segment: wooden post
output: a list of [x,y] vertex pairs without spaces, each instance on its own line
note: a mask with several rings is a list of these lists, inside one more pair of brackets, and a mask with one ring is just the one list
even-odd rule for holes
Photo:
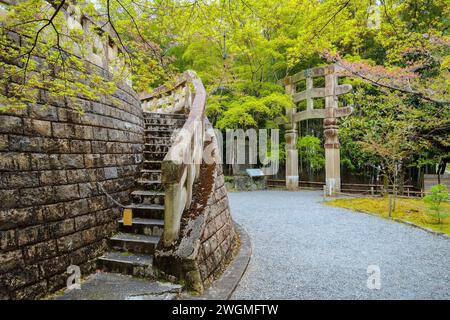
[[[285,136],[286,144],[285,146],[286,150],[286,186],[287,190],[292,191],[297,191],[299,178],[298,173],[298,159],[297,140],[298,136],[297,129],[297,123],[293,121],[293,115],[296,111],[296,108],[292,107],[287,109],[286,111],[289,122],[286,126],[286,132]],[[295,93],[295,89],[294,85],[290,82],[285,84],[285,89],[286,93],[291,95]]]
[[[326,181],[327,189],[330,196],[335,196],[340,190],[341,181],[340,176],[340,146],[338,136],[337,118],[333,117],[326,117],[323,122],[324,126],[325,145]],[[337,95],[335,93],[337,82],[337,77],[334,73],[334,67],[332,65],[326,70],[330,73],[325,75],[325,108],[337,109],[338,105]]]

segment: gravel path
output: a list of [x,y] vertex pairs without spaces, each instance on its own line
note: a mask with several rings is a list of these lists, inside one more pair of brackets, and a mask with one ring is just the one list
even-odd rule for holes
[[[322,198],[319,192],[256,191],[258,192],[235,192],[229,194],[232,211],[235,220],[246,228],[252,240],[253,254],[248,268],[233,296],[233,299],[450,299],[450,240],[426,232],[422,230],[370,215],[332,207],[321,204]],[[381,290],[370,290],[367,286],[367,269],[369,265],[378,265],[380,269]]]

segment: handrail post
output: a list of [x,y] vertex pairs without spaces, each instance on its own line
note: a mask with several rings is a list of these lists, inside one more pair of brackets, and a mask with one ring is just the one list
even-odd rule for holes
[[163,236],[164,246],[167,247],[173,244],[176,240],[178,236],[179,222],[174,218],[178,215],[175,214],[179,209],[181,201],[180,200],[181,189],[178,183],[165,184],[165,202],[164,225],[164,232]]

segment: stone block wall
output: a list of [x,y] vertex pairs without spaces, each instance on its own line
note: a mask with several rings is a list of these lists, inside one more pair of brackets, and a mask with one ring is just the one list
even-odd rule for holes
[[200,273],[200,277],[205,288],[209,287],[218,275],[222,273],[223,269],[230,260],[232,256],[236,235],[233,222],[230,211],[226,187],[225,188],[224,177],[221,166],[217,164],[215,175],[213,191],[208,200],[208,204],[206,210],[209,212],[205,222],[204,230],[200,238],[200,248],[196,260]]
[[139,98],[127,85],[119,85],[113,97],[100,97],[98,101],[77,100],[86,113],[82,115],[73,109],[64,98],[50,99],[45,89],[40,91],[38,103],[19,110],[0,111],[0,299],[25,299],[38,298],[65,286],[67,277],[66,270],[70,264],[79,265],[83,276],[95,270],[95,260],[106,249],[106,239],[116,231],[116,221],[122,210],[104,194],[98,183],[116,200],[125,202],[134,184],[134,178],[138,172],[143,148],[143,118]]

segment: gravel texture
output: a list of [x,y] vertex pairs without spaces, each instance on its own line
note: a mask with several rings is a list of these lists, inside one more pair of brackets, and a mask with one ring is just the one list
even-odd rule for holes
[[[235,220],[247,229],[252,241],[253,253],[249,267],[232,297],[234,299],[450,299],[450,240],[403,224],[362,213],[323,205],[320,192],[255,191],[229,193],[232,212]],[[367,270],[369,265],[377,265],[380,269],[381,288],[377,290],[367,288],[368,275]]]

